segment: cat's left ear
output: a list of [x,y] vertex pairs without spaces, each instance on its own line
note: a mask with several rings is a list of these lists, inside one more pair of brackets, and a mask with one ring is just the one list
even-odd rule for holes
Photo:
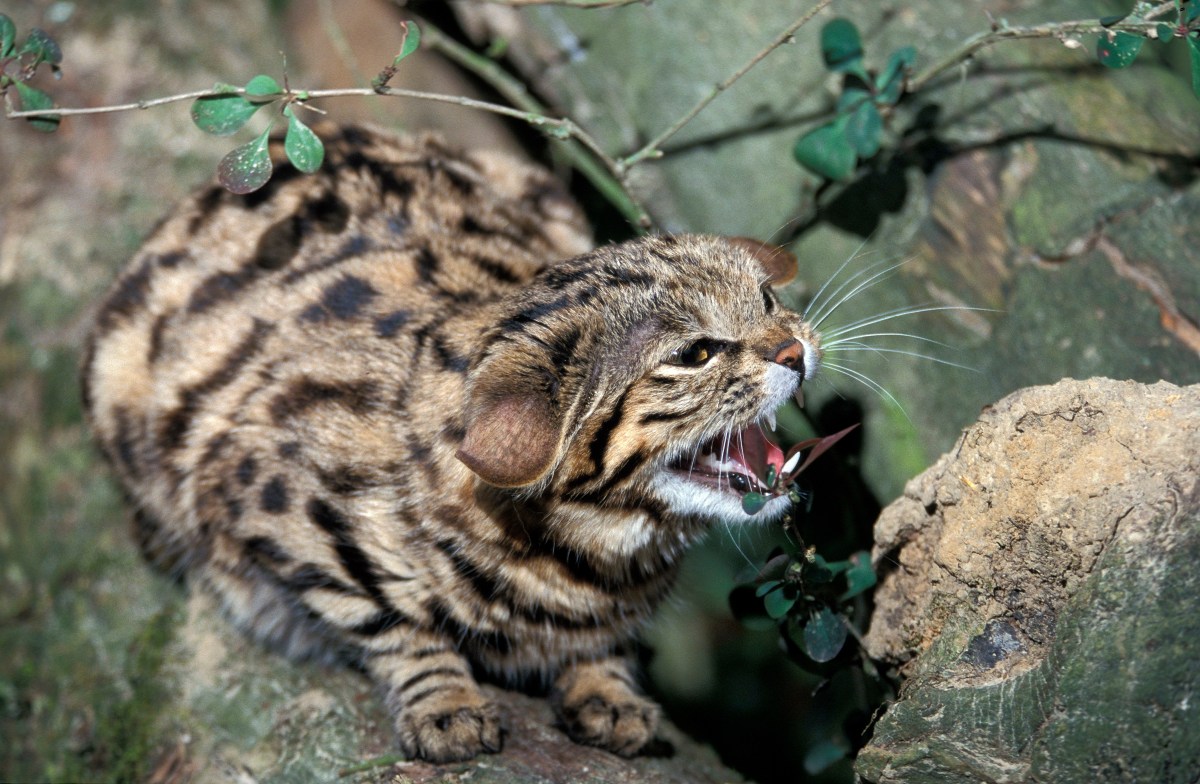
[[776,286],[785,284],[794,278],[797,273],[798,261],[794,254],[782,247],[747,237],[731,237],[727,238],[730,243],[747,251],[756,259],[767,274],[771,284]]
[[500,487],[518,487],[530,485],[542,478],[552,467],[560,448],[561,428],[549,391],[550,381],[539,371],[507,362],[512,358],[501,355],[488,358],[472,373],[466,417],[466,434],[455,456],[488,483]]

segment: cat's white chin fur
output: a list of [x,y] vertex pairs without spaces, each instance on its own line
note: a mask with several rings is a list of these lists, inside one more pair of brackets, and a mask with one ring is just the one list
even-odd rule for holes
[[763,508],[751,515],[742,508],[741,496],[726,489],[718,489],[687,479],[684,475],[671,471],[663,471],[655,482],[655,493],[666,503],[673,514],[690,518],[708,519],[715,522],[742,523],[772,523],[783,517],[790,505],[789,497],[784,494],[769,499]]

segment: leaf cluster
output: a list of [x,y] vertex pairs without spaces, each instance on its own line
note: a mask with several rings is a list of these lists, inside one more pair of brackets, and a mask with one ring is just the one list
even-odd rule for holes
[[[317,134],[297,116],[297,107],[308,108],[309,93],[291,90],[285,81],[282,86],[269,75],[259,74],[250,79],[244,87],[221,83],[215,85],[211,94],[196,99],[191,106],[191,117],[195,125],[205,132],[217,136],[229,136],[241,130],[260,109],[276,105],[287,124],[284,140],[284,151],[287,158],[298,170],[307,174],[319,170],[324,158],[324,146]],[[269,150],[270,137],[276,122],[274,117],[266,128],[252,140],[233,149],[222,158],[217,169],[219,182],[230,191],[240,194],[256,191],[268,182],[274,170]],[[403,29],[400,50],[393,61],[375,80],[374,88],[383,89],[401,60],[417,50],[420,40],[420,30],[413,21],[402,22]]]
[[[1096,56],[1100,63],[1112,68],[1124,68],[1132,65],[1147,40],[1155,40],[1164,45],[1178,38],[1187,41],[1190,59],[1192,88],[1195,95],[1200,98],[1200,0],[1175,0],[1175,20],[1173,24],[1161,22],[1143,32],[1109,29],[1098,37],[1096,45]],[[1150,21],[1145,3],[1138,3],[1129,13],[1101,18],[1099,22],[1104,28],[1111,28],[1122,23]]]
[[[53,100],[49,94],[28,84],[40,66],[47,65],[57,79],[61,74],[62,51],[56,41],[47,33],[39,28],[31,28],[21,45],[17,45],[17,30],[11,18],[0,12],[0,94],[9,100],[9,88],[15,89],[22,111],[43,110],[53,108]],[[61,118],[56,115],[27,118],[32,127],[43,132],[52,132],[57,129]]]
[[794,157],[804,167],[826,179],[843,181],[851,178],[859,162],[874,157],[882,147],[886,121],[904,93],[908,74],[916,58],[916,49],[911,46],[902,47],[891,53],[882,69],[875,71],[866,68],[860,33],[852,21],[844,18],[835,18],[826,24],[821,30],[821,51],[826,67],[832,72],[843,76],[842,89],[832,119],[800,136],[793,150]]

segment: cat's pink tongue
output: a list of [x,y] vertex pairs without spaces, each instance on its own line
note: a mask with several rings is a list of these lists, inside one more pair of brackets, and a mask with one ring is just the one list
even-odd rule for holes
[[777,475],[784,462],[784,455],[780,447],[767,439],[760,425],[754,423],[742,431],[733,435],[730,440],[729,458],[747,467],[748,471],[765,483],[768,466],[774,466]]

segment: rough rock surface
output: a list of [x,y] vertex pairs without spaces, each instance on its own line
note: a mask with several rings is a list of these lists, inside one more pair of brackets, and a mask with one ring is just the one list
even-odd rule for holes
[[886,509],[877,522],[874,560],[883,574],[867,644],[872,655],[900,666],[906,678],[898,699],[877,724],[872,742],[858,757],[857,771],[870,782],[1193,782],[1200,776],[1199,670],[1200,619],[1195,612],[1200,579],[1200,388],[1096,379],[1023,389],[985,410],[979,421],[966,429],[957,447],[908,484],[904,496]]

